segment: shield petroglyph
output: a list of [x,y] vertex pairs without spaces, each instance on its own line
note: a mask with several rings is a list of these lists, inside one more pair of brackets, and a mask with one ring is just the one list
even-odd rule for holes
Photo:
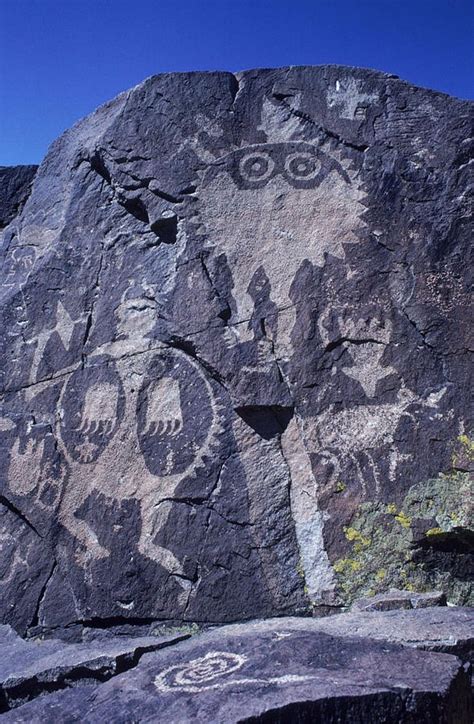
[[[110,552],[99,543],[93,530],[75,514],[88,496],[96,489],[114,500],[136,499],[140,501],[142,524],[138,551],[161,565],[172,574],[182,574],[181,565],[172,552],[154,543],[158,529],[166,523],[168,507],[160,508],[160,503],[171,500],[177,487],[186,475],[192,474],[211,450],[218,431],[218,418],[212,388],[197,364],[177,350],[165,350],[161,354],[146,353],[140,361],[125,359],[116,362],[115,367],[120,383],[104,382],[100,391],[95,384],[86,391],[80,426],[75,432],[84,441],[74,447],[69,433],[65,445],[71,470],[59,513],[60,522],[82,545],[85,550],[79,557],[82,561],[107,557]],[[68,420],[69,397],[75,394],[76,387],[72,377],[59,402],[65,410],[63,429],[71,430]],[[136,384],[138,365],[145,380],[141,386]],[[86,405],[93,393],[95,398],[94,405]],[[101,407],[96,402],[101,399],[106,401]]]

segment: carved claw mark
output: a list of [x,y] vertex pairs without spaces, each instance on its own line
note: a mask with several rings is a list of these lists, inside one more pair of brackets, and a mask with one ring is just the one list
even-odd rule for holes
[[157,435],[161,437],[168,436],[173,437],[180,433],[183,427],[182,419],[174,419],[160,420],[151,422],[146,429],[143,434],[148,436],[153,436]]

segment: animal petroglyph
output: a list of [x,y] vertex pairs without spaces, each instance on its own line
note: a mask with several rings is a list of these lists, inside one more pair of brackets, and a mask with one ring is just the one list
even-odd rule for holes
[[[407,414],[414,422],[415,418],[410,411],[410,406],[416,403],[422,407],[436,409],[446,390],[443,388],[437,392],[422,398],[403,386],[398,393],[396,402],[389,404],[372,405],[368,406],[364,405],[337,411],[332,404],[317,417],[311,417],[304,420],[305,436],[309,450],[329,459],[334,468],[332,475],[333,481],[337,480],[341,472],[343,461],[350,460],[355,466],[359,483],[362,489],[364,496],[368,495],[367,483],[359,462],[364,456],[370,465],[375,483],[375,493],[380,496],[381,488],[381,478],[376,460],[380,460],[380,447],[393,444],[397,426],[402,417]],[[401,457],[397,450],[391,447],[388,453],[389,471],[389,479],[394,480],[398,463]]]
[[[337,326],[340,336],[348,340],[341,344],[346,350],[353,364],[342,367],[344,374],[358,382],[363,389],[367,397],[371,398],[375,397],[378,382],[391,374],[397,374],[395,369],[388,365],[382,367],[381,360],[387,346],[390,342],[393,330],[393,323],[387,319],[382,323],[376,316],[363,321],[358,321],[351,318],[345,319],[339,314],[337,320]],[[318,327],[324,344],[328,345],[333,341],[329,336],[325,326],[334,309],[332,304],[318,320]]]

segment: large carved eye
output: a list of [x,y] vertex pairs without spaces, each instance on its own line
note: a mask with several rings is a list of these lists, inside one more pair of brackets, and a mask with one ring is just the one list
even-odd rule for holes
[[239,168],[240,174],[245,181],[250,182],[260,182],[268,179],[271,175],[274,169],[275,164],[269,155],[263,152],[253,152],[242,157],[239,164]]
[[298,181],[307,181],[315,178],[321,170],[321,164],[317,157],[310,153],[306,152],[297,152],[287,156],[285,163],[285,169],[289,177]]

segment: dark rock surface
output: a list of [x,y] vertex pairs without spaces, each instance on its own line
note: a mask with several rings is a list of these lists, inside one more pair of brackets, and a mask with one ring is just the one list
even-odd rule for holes
[[311,611],[320,605],[338,605],[394,587],[412,590],[444,589],[452,603],[472,601],[473,530],[469,496],[472,457],[469,351],[473,349],[469,291],[472,197],[469,193],[473,111],[470,103],[410,85],[383,73],[333,66],[226,73],[174,74],[152,77],[76,124],[52,145],[37,174],[31,196],[0,241],[0,540],[6,553],[0,558],[0,619],[23,633],[102,621],[114,625],[152,621],[222,622]]
[[435,607],[413,610],[373,611],[354,611],[317,620],[314,625],[317,629],[336,636],[353,636],[368,637],[432,651],[444,652],[456,655],[464,661],[474,663],[474,609],[469,607]]
[[115,638],[104,641],[65,645],[62,641],[26,641],[14,634],[10,626],[0,626],[0,713],[18,706],[29,700],[58,690],[80,685],[93,684],[105,681],[115,675],[136,666],[143,654],[175,644],[185,639],[190,635],[180,634],[158,637]]
[[0,166],[0,228],[6,227],[21,210],[29,195],[31,190],[31,186],[38,167],[35,165],[22,165],[9,167]]
[[366,724],[371,722],[433,724],[440,722],[470,724],[472,713],[470,682],[467,668],[454,656],[409,649],[394,644],[347,636],[340,637],[317,631],[315,620],[288,618],[223,627],[197,636],[176,646],[146,655],[134,669],[120,675],[93,689],[79,688],[38,699],[5,715],[5,721],[28,722],[166,722],[182,724],[186,722],[312,722]]

